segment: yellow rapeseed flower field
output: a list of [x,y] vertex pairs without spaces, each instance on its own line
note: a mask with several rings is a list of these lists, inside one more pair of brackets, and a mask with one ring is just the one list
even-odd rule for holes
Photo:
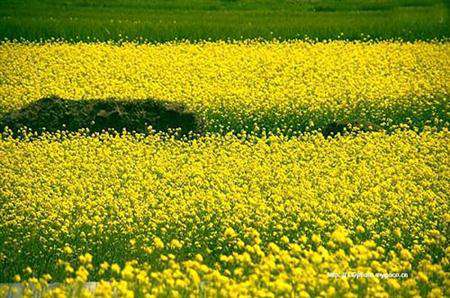
[[83,99],[106,99],[135,100],[150,99],[179,103],[196,115],[207,131],[253,131],[259,127],[274,131],[280,129],[298,131],[313,130],[326,127],[331,122],[353,123],[368,128],[374,127],[389,128],[394,125],[411,122],[411,126],[445,126],[448,119],[448,96],[450,89],[450,43],[423,42],[407,43],[387,41],[381,42],[349,42],[343,41],[321,42],[294,41],[290,42],[268,42],[249,41],[234,43],[221,42],[146,44],[127,43],[120,45],[105,43],[84,44],[52,43],[44,44],[3,42],[0,46],[0,114],[17,110],[37,100],[51,96],[74,100]]
[[[33,289],[55,294],[90,294],[81,284],[89,280],[103,280],[95,289],[96,293],[108,296],[115,292],[128,297],[136,294],[144,296],[213,296],[302,297],[346,295],[411,296],[430,294],[439,298],[449,286],[449,263],[448,228],[450,221],[449,198],[449,131],[428,129],[419,134],[408,130],[398,130],[394,133],[376,132],[326,139],[320,134],[291,138],[280,136],[261,137],[232,135],[211,135],[188,141],[179,140],[159,134],[145,136],[107,133],[86,137],[79,133],[46,134],[34,140],[13,138],[5,135],[0,142],[0,232],[0,262],[3,266],[2,279],[22,278]],[[351,272],[380,275],[376,278],[343,278],[335,275]],[[50,279],[65,281],[57,287],[45,289]],[[389,274],[398,274],[400,278],[388,278]]]
[[[271,297],[385,297],[450,296],[450,247],[448,243],[450,220],[450,166],[449,139],[450,43],[444,42],[254,41],[232,42],[171,42],[162,44],[66,43],[1,42],[0,47],[0,125],[31,116],[45,120],[36,103],[51,98],[63,106],[75,101],[89,107],[75,106],[56,118],[74,122],[88,112],[90,105],[104,106],[106,101],[120,103],[113,112],[102,108],[94,116],[107,119],[112,114],[139,117],[140,110],[127,111],[123,103],[162,102],[168,109],[152,110],[178,117],[175,108],[194,115],[200,130],[189,136],[149,130],[145,133],[81,130],[42,132],[24,130],[20,133],[0,126],[0,140],[0,297],[12,295],[8,282],[22,283],[16,295],[52,297]],[[326,130],[346,132],[340,126],[348,127],[350,132],[327,138]],[[90,280],[97,283],[88,289]]]

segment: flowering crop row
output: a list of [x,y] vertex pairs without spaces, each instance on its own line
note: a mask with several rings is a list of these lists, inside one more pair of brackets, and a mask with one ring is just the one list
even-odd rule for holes
[[367,130],[390,128],[402,123],[421,128],[425,126],[448,127],[448,96],[450,88],[450,43],[424,42],[407,43],[388,41],[375,43],[336,41],[311,43],[303,41],[281,42],[246,41],[237,43],[214,42],[190,43],[140,44],[126,43],[122,45],[107,43],[84,44],[54,43],[43,44],[4,42],[0,46],[0,114],[13,113],[40,99],[52,96],[73,100],[105,99],[134,100],[150,99],[180,104],[195,115],[206,131],[256,131],[262,128],[273,131],[309,131],[328,128],[332,123],[357,125]]
[[[198,296],[307,297],[345,295],[364,295],[377,297],[429,295],[433,297],[447,296],[450,289],[448,231],[450,220],[449,197],[449,133],[445,128],[439,132],[428,129],[419,134],[405,129],[391,134],[376,132],[325,139],[320,133],[291,139],[281,136],[259,137],[232,135],[212,135],[189,141],[182,141],[159,134],[145,136],[107,133],[86,137],[79,133],[46,134],[32,141],[3,136],[0,141],[0,277],[2,282],[21,281],[35,285],[31,289],[59,295],[89,295],[82,285],[88,280],[100,281],[95,290],[99,295],[150,296]],[[46,283],[53,280],[63,282],[59,286],[45,290]],[[354,278],[362,274],[378,276],[374,278]]]

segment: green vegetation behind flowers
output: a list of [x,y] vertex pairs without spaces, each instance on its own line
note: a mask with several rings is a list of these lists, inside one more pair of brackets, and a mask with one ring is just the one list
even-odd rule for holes
[[210,39],[215,40],[261,38],[270,40],[274,38],[282,39],[317,38],[321,40],[341,38],[352,39],[377,38],[381,39],[400,38],[407,40],[445,38],[450,36],[448,9],[444,1],[427,0],[365,1],[335,1],[331,0],[311,1],[280,1],[276,0],[258,1],[222,1],[216,0],[176,1],[152,1],[146,0],[132,1],[116,0],[36,1],[2,0],[0,4],[0,38],[35,40],[60,38],[77,41],[139,40],[154,41],[171,41],[175,39],[202,40]]

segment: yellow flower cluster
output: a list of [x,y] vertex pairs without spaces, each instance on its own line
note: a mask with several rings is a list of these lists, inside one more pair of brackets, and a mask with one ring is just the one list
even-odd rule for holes
[[[32,141],[4,136],[0,139],[0,278],[2,282],[22,281],[24,295],[39,294],[55,297],[96,295],[100,296],[151,297],[279,297],[356,296],[385,297],[415,296],[444,297],[450,287],[448,232],[450,221],[449,194],[449,131],[427,129],[421,133],[397,129],[392,135],[385,132],[362,133],[326,139],[320,134],[291,138],[276,136],[211,135],[188,141],[182,141],[164,135],[98,134],[87,138],[80,133],[45,134]],[[99,281],[91,288],[86,287],[88,280]]]
[[345,41],[313,42],[302,41],[278,42],[245,41],[236,43],[216,42],[189,43],[143,44],[126,43],[121,45],[106,43],[84,44],[55,43],[43,44],[4,42],[0,46],[0,114],[19,109],[37,100],[51,96],[58,96],[64,99],[104,99],[109,98],[130,100],[151,99],[180,103],[196,115],[207,131],[253,131],[263,128],[270,130],[316,130],[334,122],[357,124],[366,128],[387,128],[402,123],[409,123],[413,126],[447,126],[448,116],[443,110],[448,109],[448,96],[450,89],[450,43],[426,42],[405,43],[396,41],[372,42],[349,42]]

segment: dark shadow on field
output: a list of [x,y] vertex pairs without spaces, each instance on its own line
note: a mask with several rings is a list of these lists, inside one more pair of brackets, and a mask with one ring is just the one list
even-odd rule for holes
[[[184,106],[156,99],[129,100],[99,99],[74,100],[51,97],[41,99],[15,111],[0,115],[0,133],[5,131],[5,127],[9,128],[15,136],[22,137],[21,129],[25,128],[37,133],[63,131],[75,132],[87,128],[91,133],[113,130],[117,132],[124,130],[144,134],[150,133],[149,126],[156,132],[168,132],[167,136],[197,138],[209,133],[225,134],[230,133],[239,134],[243,131],[257,136],[267,133],[282,134],[286,136],[296,136],[303,133],[320,132],[325,137],[375,131],[394,131],[400,125],[422,131],[427,125],[441,130],[449,125],[448,114],[449,110],[447,94],[435,94],[432,101],[427,97],[423,98],[405,99],[410,104],[399,104],[381,108],[375,101],[361,102],[346,109],[317,111],[307,111],[307,107],[290,111],[267,110],[255,121],[255,114],[225,109],[217,111],[208,111],[199,118],[197,113],[188,112]],[[214,125],[199,121],[200,119],[214,119]]]
[[100,132],[107,129],[134,131],[140,133],[147,133],[149,125],[157,132],[161,131],[166,132],[170,130],[179,129],[182,134],[198,131],[198,126],[194,114],[186,112],[182,106],[153,99],[137,100],[92,99],[84,100],[69,100],[56,97],[51,97],[38,100],[19,110],[0,117],[0,131],[4,130],[6,126],[14,132],[26,127],[34,131],[40,132],[44,130],[49,132],[64,131],[77,131],[84,128],[88,128],[90,132]]

